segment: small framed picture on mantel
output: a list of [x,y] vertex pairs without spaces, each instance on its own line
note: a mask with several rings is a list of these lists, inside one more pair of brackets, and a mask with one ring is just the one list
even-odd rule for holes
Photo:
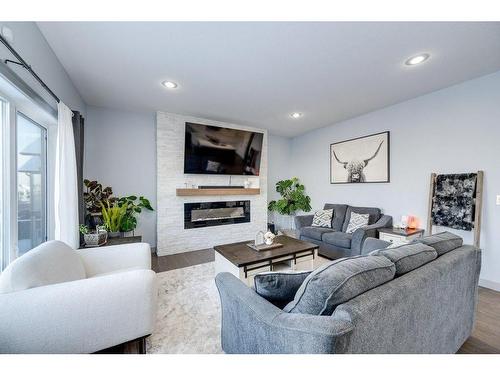
[[331,184],[359,183],[386,183],[390,182],[390,131],[379,133],[330,144],[330,180]]

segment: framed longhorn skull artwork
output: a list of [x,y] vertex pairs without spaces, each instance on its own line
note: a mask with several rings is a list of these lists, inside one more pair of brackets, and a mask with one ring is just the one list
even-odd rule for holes
[[379,133],[330,144],[330,182],[333,184],[350,183],[386,183],[390,182],[390,131]]

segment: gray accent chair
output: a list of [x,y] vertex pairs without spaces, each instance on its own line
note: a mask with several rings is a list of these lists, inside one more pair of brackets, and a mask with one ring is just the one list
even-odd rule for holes
[[[330,259],[334,259],[363,254],[363,247],[364,243],[367,238],[376,238],[378,234],[377,230],[381,228],[392,226],[392,216],[381,214],[380,208],[366,207],[356,207],[343,204],[330,204],[328,203],[324,205],[324,209],[333,209],[332,228],[312,227],[314,215],[303,215],[295,217],[295,223],[296,229],[299,233],[299,238],[305,241],[311,242],[319,245],[319,254]],[[352,212],[364,214],[369,214],[369,219],[368,226],[358,229],[351,234],[346,232]]]
[[450,251],[423,265],[359,295],[337,306],[331,315],[315,315],[299,313],[287,313],[274,305],[230,273],[219,273],[216,277],[216,284],[220,294],[222,310],[222,349],[227,353],[388,353],[456,353],[471,334],[474,323],[478,282],[481,265],[481,250],[472,246],[464,245]]

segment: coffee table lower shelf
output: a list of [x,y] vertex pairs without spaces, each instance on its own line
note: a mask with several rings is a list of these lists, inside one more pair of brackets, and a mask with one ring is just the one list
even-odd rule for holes
[[237,266],[232,263],[217,251],[215,253],[215,270],[216,274],[222,272],[228,272],[239,278],[249,286],[253,286],[253,280],[255,275],[262,272],[279,271],[307,271],[315,269],[315,262],[318,258],[317,248],[309,250],[264,261],[247,265]]

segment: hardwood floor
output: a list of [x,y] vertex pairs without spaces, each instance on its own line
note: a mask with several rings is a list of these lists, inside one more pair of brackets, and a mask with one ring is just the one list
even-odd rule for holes
[[[475,328],[471,336],[460,349],[458,353],[463,354],[500,354],[500,293],[493,290],[479,287],[479,299],[477,308]],[[207,249],[198,251],[159,257],[155,255],[152,256],[152,267],[155,272],[162,272],[174,269],[187,267],[208,262],[214,261],[214,249]]]
[[163,256],[158,256],[155,254],[152,255],[152,269],[156,272],[163,272],[175,269],[183,268],[191,266],[210,262],[214,261],[215,257],[213,249],[204,249],[206,250],[201,250],[171,255]]
[[470,338],[464,344],[459,351],[459,353],[468,354],[500,354],[500,292],[485,288],[479,287],[479,299],[476,314],[476,319],[475,328]]

